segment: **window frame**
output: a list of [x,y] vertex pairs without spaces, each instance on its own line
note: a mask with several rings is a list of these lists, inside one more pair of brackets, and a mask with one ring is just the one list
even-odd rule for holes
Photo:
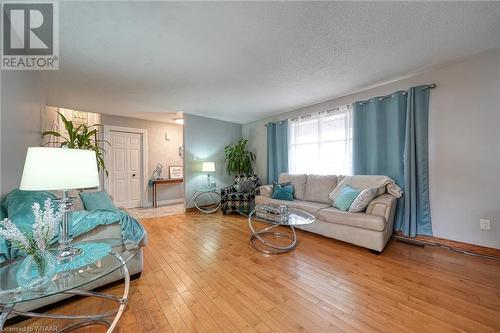
[[[325,174],[341,174],[352,175],[352,105],[344,105],[337,108],[294,118],[289,121],[289,131],[288,145],[289,167],[290,173]],[[298,148],[309,145],[315,146],[317,162],[321,162],[321,149],[323,145],[331,144],[344,143],[344,156],[342,161],[332,164],[332,171],[324,171],[329,168],[320,167],[313,170],[300,170],[297,165],[295,153]],[[325,135],[324,127],[326,121],[332,120],[329,117],[334,117],[341,114],[344,121],[344,138],[329,139],[321,140]],[[308,121],[317,122],[317,128],[315,138],[309,141],[300,142],[300,130],[301,122],[306,125]]]

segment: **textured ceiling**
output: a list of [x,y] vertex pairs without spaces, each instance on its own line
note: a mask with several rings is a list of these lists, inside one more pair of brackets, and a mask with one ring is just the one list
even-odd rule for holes
[[49,104],[99,112],[153,119],[172,118],[171,112],[184,112],[241,123],[251,121],[338,96],[377,82],[412,73],[418,70],[500,45],[500,2],[467,3],[437,2],[201,2],[60,2],[60,70],[48,73]]

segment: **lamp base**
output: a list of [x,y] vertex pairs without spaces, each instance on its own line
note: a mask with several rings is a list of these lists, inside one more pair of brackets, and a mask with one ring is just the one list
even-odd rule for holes
[[73,198],[69,197],[69,191],[64,189],[63,195],[60,206],[63,214],[60,226],[59,246],[57,254],[57,259],[60,261],[68,261],[82,253],[81,249],[73,247],[72,242],[73,238],[70,234],[72,216],[72,212]]
[[57,256],[57,260],[60,261],[66,261],[70,260],[76,256],[78,256],[82,254],[82,250],[74,247],[70,244],[70,245],[64,248],[60,248],[58,251]]

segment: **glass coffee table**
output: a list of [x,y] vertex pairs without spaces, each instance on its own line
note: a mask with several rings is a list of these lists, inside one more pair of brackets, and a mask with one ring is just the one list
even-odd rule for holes
[[[107,238],[81,242],[74,242],[74,246],[93,246],[97,244],[108,249],[102,257],[90,263],[74,268],[64,266],[59,267],[59,271],[48,283],[36,288],[27,288],[20,285],[16,276],[24,258],[20,257],[0,264],[0,331],[3,331],[5,322],[10,314],[29,317],[72,320],[73,324],[62,328],[58,328],[56,332],[66,332],[86,326],[97,325],[103,325],[108,327],[107,332],[112,332],[125,309],[128,297],[130,284],[130,275],[126,264],[140,251],[140,247],[132,249],[128,249],[119,238]],[[112,311],[101,313],[66,315],[60,314],[19,311],[14,308],[16,304],[40,299],[61,293],[71,295],[95,297],[116,302],[117,308]],[[113,295],[87,290],[85,286],[118,270],[122,271],[124,278],[124,286],[123,295],[119,297]]]
[[[248,217],[248,222],[251,233],[249,244],[258,251],[268,254],[278,254],[290,252],[297,247],[297,238],[294,226],[300,226],[314,223],[316,220],[314,216],[304,211],[298,209],[286,207],[287,213],[283,215],[283,205],[279,206],[275,205],[259,205],[252,203],[238,208],[238,212],[243,215]],[[263,229],[257,230],[255,226],[255,221],[263,222],[271,225]],[[280,232],[273,229],[281,226],[286,227],[290,229],[290,233]],[[277,244],[278,239],[284,239],[288,242],[285,244]]]

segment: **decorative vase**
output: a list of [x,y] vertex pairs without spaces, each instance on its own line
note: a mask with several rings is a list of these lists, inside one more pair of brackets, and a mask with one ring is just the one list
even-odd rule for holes
[[288,209],[287,205],[281,204],[280,206],[279,204],[279,209],[280,219],[283,223],[288,221]]
[[45,251],[32,255],[28,255],[21,264],[17,272],[17,281],[19,285],[24,288],[35,288],[47,283],[53,278],[57,271],[57,263],[55,258],[49,251]]

